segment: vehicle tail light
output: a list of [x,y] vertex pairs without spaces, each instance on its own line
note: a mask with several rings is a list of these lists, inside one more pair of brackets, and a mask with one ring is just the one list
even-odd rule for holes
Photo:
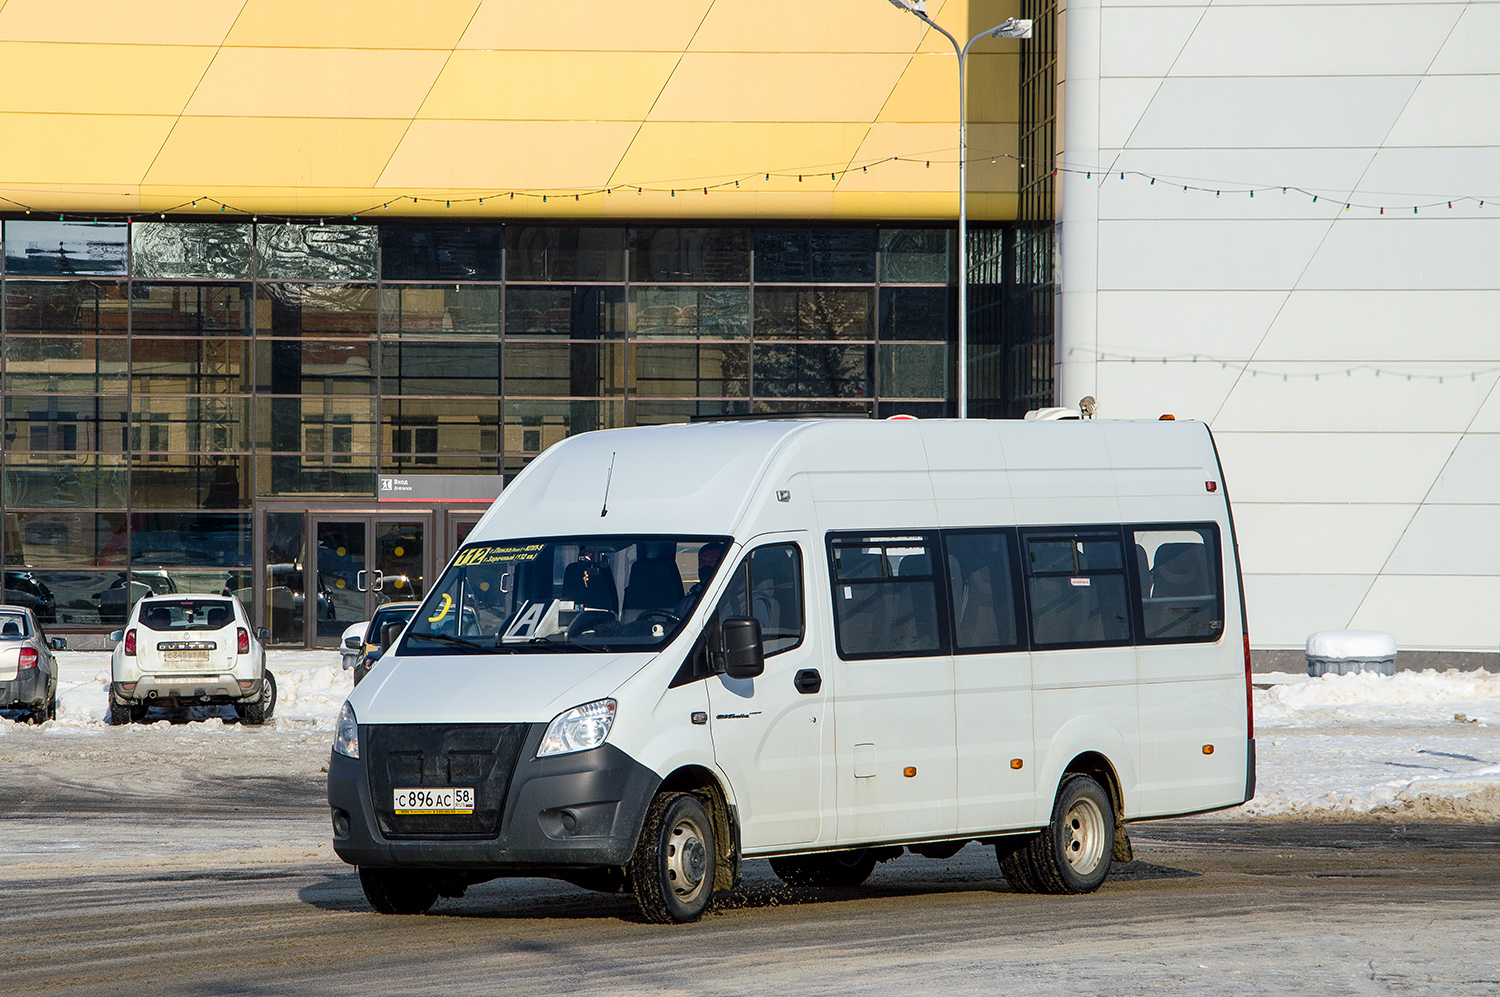
[[37,668],[38,660],[38,652],[32,648],[21,648],[19,654],[19,669],[24,670]]
[[250,650],[250,645],[249,634],[246,628],[240,626],[237,630],[237,648],[238,654],[248,654]]
[[132,694],[137,684],[136,682],[122,682],[117,684],[119,689],[125,695]]
[[135,656],[137,649],[137,630],[132,628],[126,632],[124,643],[124,653],[128,656]]
[[1252,673],[1250,640],[1247,632],[1244,636],[1244,656],[1247,710],[1247,737],[1253,739],[1254,735],[1253,699]]
[[252,679],[248,680],[237,680],[242,693],[247,694],[253,691],[258,684],[257,680]]

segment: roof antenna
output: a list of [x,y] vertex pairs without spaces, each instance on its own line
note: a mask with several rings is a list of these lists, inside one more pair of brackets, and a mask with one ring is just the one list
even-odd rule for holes
[[604,493],[604,499],[600,514],[601,518],[607,516],[607,505],[608,493],[612,479],[612,472],[616,454],[612,451],[611,460],[606,481],[606,487]]

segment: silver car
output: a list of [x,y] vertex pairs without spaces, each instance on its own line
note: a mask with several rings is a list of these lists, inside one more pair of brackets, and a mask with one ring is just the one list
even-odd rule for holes
[[57,662],[51,651],[66,649],[66,641],[61,638],[48,639],[33,613],[27,608],[6,605],[0,607],[0,710],[21,710],[31,723],[38,724],[56,717],[59,676]]

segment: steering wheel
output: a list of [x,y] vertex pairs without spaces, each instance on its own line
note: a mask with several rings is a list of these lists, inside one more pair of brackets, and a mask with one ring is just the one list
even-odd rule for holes
[[657,608],[641,611],[636,618],[638,622],[651,620],[667,623],[675,623],[680,619],[673,611],[665,609]]

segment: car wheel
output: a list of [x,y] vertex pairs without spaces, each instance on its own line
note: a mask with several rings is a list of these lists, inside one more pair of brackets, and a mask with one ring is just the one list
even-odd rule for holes
[[637,848],[630,865],[630,876],[640,910],[647,920],[656,923],[683,923],[698,920],[712,899],[716,868],[716,842],[711,818],[701,802],[694,796],[684,793],[662,793],[655,798],[648,810]]
[[857,887],[865,882],[877,864],[877,857],[868,849],[856,849],[820,854],[770,858],[771,868],[784,883],[792,886],[815,887]]
[[276,700],[276,686],[273,674],[268,670],[263,672],[262,697],[251,703],[235,705],[235,711],[241,722],[246,725],[257,726],[265,724],[272,716]]
[[1041,891],[1055,894],[1074,894],[1091,892],[1099,887],[1107,876],[1111,865],[1115,827],[1115,816],[1110,795],[1092,777],[1075,775],[1066,779],[1059,789],[1050,824],[1029,843],[1027,850],[1031,868]]
[[58,713],[58,693],[55,684],[47,704],[46,717],[47,720],[56,720]]
[[431,874],[420,870],[390,869],[359,867],[359,876],[362,889],[370,905],[379,913],[393,915],[420,915],[430,909],[438,897],[439,889]]

